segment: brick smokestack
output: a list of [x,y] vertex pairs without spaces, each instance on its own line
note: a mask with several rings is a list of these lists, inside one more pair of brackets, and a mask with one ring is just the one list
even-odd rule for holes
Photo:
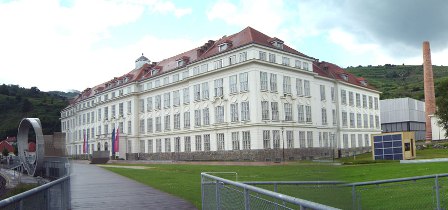
[[431,141],[432,139],[432,131],[431,120],[430,115],[434,114],[436,110],[435,97],[434,87],[433,74],[431,59],[430,45],[428,41],[424,41],[423,44],[423,59],[424,81],[424,86],[425,106],[426,128],[426,141],[427,143]]

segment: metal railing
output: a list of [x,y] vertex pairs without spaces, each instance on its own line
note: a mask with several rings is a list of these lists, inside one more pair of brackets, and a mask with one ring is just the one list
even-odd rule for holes
[[351,188],[352,200],[352,209],[435,209],[439,210],[444,209],[448,209],[448,174],[438,174],[434,175],[420,176],[413,177],[375,181],[352,183],[345,185]]
[[239,182],[232,181],[205,173],[201,173],[202,209],[247,209],[245,210],[254,209],[330,209],[338,209],[333,207],[303,199],[298,198],[264,189],[247,184]]
[[0,201],[0,209],[10,210],[43,209],[55,210],[64,209],[71,209],[70,198],[70,176],[64,176],[64,177],[24,192],[8,198],[4,199]]

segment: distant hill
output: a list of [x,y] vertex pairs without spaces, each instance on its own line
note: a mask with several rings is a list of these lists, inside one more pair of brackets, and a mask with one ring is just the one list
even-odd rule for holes
[[[381,99],[408,97],[420,100],[424,100],[423,83],[423,65],[397,65],[387,64],[383,66],[366,66],[350,67],[346,68],[347,71],[359,77],[363,77],[378,90],[382,92]],[[434,80],[436,86],[440,80],[448,78],[448,66],[433,66]],[[437,97],[437,88],[435,91]]]
[[56,91],[48,92],[42,92],[36,86],[29,89],[24,88],[17,85],[6,85],[4,84],[0,86],[0,140],[4,139],[8,136],[17,136],[17,129],[21,119],[27,117],[40,118],[42,125],[44,135],[60,131],[60,111],[68,105],[68,98],[71,94],[62,94],[63,92]]

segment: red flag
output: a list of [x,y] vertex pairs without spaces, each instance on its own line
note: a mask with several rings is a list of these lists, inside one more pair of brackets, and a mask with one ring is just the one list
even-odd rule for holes
[[115,145],[114,143],[115,148],[115,152],[119,152],[119,128],[117,128],[115,140]]
[[83,137],[84,141],[83,146],[83,153],[86,153],[86,138],[85,131],[83,131]]

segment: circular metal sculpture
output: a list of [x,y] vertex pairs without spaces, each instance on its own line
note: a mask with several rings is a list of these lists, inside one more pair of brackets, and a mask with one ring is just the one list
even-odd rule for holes
[[[42,131],[42,127],[39,118],[25,118],[21,120],[19,125],[17,137],[18,153],[21,161],[29,176],[33,176],[39,172],[40,172],[43,166],[44,152],[44,140]],[[36,139],[35,140],[35,151],[29,151],[29,145],[28,138],[30,128],[32,128],[34,131]]]

